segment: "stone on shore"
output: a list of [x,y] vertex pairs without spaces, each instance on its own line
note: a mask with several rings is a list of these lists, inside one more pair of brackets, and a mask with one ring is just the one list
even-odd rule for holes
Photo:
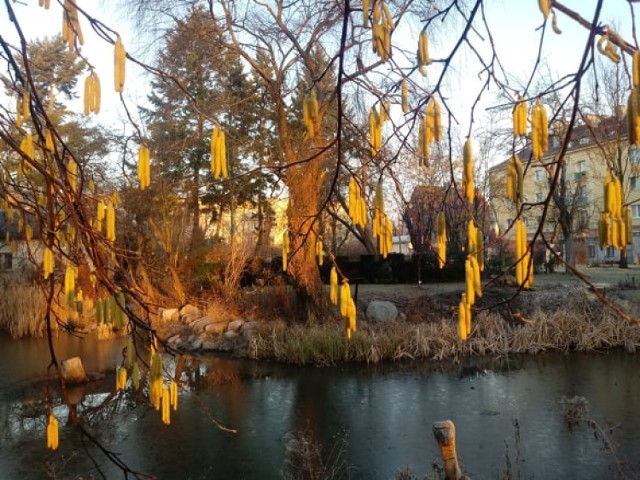
[[69,384],[76,384],[88,382],[88,377],[81,359],[80,357],[72,357],[62,361],[60,366],[61,366],[62,375],[65,382]]
[[392,302],[386,301],[374,300],[369,303],[366,310],[366,316],[369,321],[374,322],[386,322],[395,321],[398,316],[398,311],[396,307]]

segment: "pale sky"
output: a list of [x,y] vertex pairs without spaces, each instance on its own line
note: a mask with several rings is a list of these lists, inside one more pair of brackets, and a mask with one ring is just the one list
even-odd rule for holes
[[[486,17],[502,64],[510,76],[509,81],[514,88],[528,79],[537,53],[540,30],[543,20],[536,0],[487,0],[485,4]],[[468,131],[469,109],[479,90],[478,74],[482,68],[473,54],[463,47],[451,66],[452,70],[440,92],[447,98],[455,115],[460,122],[458,127],[462,137]],[[585,28],[558,12],[558,23],[564,34],[558,36],[551,31],[549,20],[542,57],[552,74],[559,77],[576,71],[589,33]],[[96,67],[102,83],[102,111],[95,121],[110,123],[120,126],[125,123],[122,108],[113,87],[113,48],[94,33],[86,21],[81,20],[85,41],[82,51]],[[62,7],[54,0],[49,11],[39,7],[36,0],[11,3],[28,40],[60,33],[62,22]],[[129,23],[120,21],[123,12],[113,5],[117,3],[98,0],[77,0],[80,6],[121,34],[126,48],[136,55],[148,55],[149,50],[142,50],[142,39],[132,32]],[[616,25],[620,34],[628,41],[633,42],[629,4],[622,0],[605,0],[601,16],[602,23]],[[135,115],[135,104],[144,102],[148,92],[148,78],[140,75],[140,69],[128,62],[124,97],[130,100],[131,110]],[[448,52],[457,38],[461,23],[457,22],[450,28],[432,32],[431,54],[433,58],[442,58],[441,51]],[[393,41],[408,44],[407,49],[412,49],[420,27],[404,23],[399,25]],[[591,21],[596,2],[580,0],[566,0],[562,3]],[[484,110],[496,104],[494,87],[477,109],[477,120],[473,131],[487,127]],[[483,27],[479,25],[476,31],[470,32],[469,37],[480,52],[486,56],[490,43]],[[9,22],[6,9],[0,8],[0,32],[11,42],[16,43],[15,30]],[[422,79],[417,72],[412,79],[428,89],[437,76],[439,67],[437,63],[429,67],[431,72],[428,78]],[[71,107],[78,112],[82,108],[79,100]]]

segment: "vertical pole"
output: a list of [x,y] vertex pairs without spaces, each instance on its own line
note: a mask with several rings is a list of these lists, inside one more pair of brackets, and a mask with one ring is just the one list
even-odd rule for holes
[[455,426],[451,420],[446,420],[433,423],[433,432],[441,454],[444,463],[445,475],[445,480],[461,480],[463,476],[458,462],[455,443]]

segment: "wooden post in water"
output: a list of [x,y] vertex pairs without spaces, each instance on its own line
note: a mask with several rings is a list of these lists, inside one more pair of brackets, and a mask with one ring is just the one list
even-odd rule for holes
[[433,428],[433,432],[441,454],[444,463],[445,477],[446,480],[460,480],[464,478],[460,469],[457,457],[455,442],[455,426],[453,422],[449,420],[434,422]]

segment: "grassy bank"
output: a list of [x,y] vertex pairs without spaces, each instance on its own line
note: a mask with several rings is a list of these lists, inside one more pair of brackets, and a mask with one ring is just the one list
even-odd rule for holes
[[475,315],[472,334],[466,342],[459,341],[457,330],[457,320],[453,316],[428,323],[412,323],[398,321],[382,325],[373,325],[362,322],[350,341],[346,340],[344,332],[336,323],[318,326],[288,325],[282,323],[264,325],[250,344],[248,353],[250,357],[301,365],[333,365],[346,362],[357,362],[373,364],[383,361],[394,361],[412,359],[457,360],[467,356],[502,355],[513,353],[535,353],[545,351],[587,351],[621,347],[633,352],[640,347],[640,329],[609,313],[603,306],[578,297],[565,306],[552,312],[537,310],[521,322],[509,322],[496,313],[480,312]]

